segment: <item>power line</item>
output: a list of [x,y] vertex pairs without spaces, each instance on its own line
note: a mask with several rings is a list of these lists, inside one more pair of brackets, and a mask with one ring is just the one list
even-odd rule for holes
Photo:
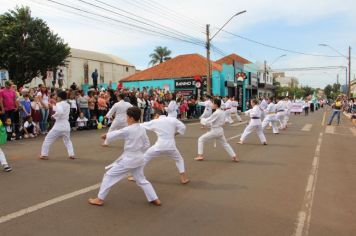
[[186,16],[183,15],[176,11],[165,6],[161,4],[156,1],[152,0],[151,1],[147,0],[141,0],[147,2],[151,5],[155,6],[155,5],[161,9],[162,10],[166,9],[169,13],[170,12],[176,16],[179,20],[183,20],[187,22],[188,22],[189,25],[193,24],[197,26],[199,29],[203,29],[205,32],[205,25],[199,23],[194,19],[190,17]]
[[248,38],[244,36],[238,35],[225,30],[221,30],[226,33],[242,39],[253,43],[257,44],[274,49],[286,52],[303,55],[309,56],[322,57],[339,58],[342,56],[331,55],[317,54],[315,54],[307,53],[294,50],[288,49],[286,49],[278,47],[264,43]]
[[48,1],[58,5],[66,7],[72,9],[82,12],[92,15],[98,16],[109,20],[117,22],[121,24],[127,25],[137,29],[139,29],[153,33],[166,37],[180,41],[193,44],[200,46],[203,46],[199,43],[184,39],[164,33],[154,30],[146,28],[143,27],[135,24],[126,22],[116,19],[106,16],[91,12],[87,10],[82,9],[65,4],[52,0],[46,0]]
[[[112,13],[136,22],[150,26],[154,28],[168,32],[178,36],[179,37],[183,37],[188,39],[189,40],[195,40],[199,43],[202,43],[204,46],[204,41],[192,37],[186,34],[170,28],[148,19],[137,15],[117,7],[106,3],[99,0],[93,0],[104,5],[115,9],[138,18],[142,19],[143,20],[139,20],[129,16],[124,15],[106,8],[93,4],[83,0],[76,0],[78,1],[86,4]],[[157,25],[162,26],[157,28],[156,24]],[[152,22],[153,24],[147,23],[148,22]]]

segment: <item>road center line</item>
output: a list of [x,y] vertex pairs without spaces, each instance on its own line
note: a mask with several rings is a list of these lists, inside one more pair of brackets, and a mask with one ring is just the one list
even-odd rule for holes
[[249,121],[242,121],[244,122],[240,122],[236,124],[231,125],[229,126],[236,127],[247,123]]
[[323,120],[322,118],[321,126],[324,126],[325,125],[326,115],[326,111],[324,111]]
[[311,124],[305,124],[303,128],[302,127],[302,131],[311,131],[311,129],[313,125]]
[[97,189],[100,187],[100,183],[99,183],[73,192],[68,194],[63,195],[41,203],[32,206],[9,214],[4,216],[0,216],[0,224],[4,223],[17,218],[31,213],[37,211],[41,209],[58,203],[66,200],[86,193]]
[[319,166],[320,152],[323,136],[323,133],[320,133],[319,136],[317,145],[315,150],[315,154],[313,159],[312,166],[307,183],[305,191],[305,194],[301,210],[299,211],[297,219],[296,227],[295,231],[293,235],[296,236],[304,236],[308,235],[309,230],[312,211],[313,200],[315,192],[317,179],[318,170]]

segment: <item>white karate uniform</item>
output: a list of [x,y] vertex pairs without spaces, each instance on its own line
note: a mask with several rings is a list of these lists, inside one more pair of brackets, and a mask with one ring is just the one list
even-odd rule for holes
[[260,104],[259,107],[260,107],[262,112],[261,113],[261,120],[262,120],[264,119],[266,114],[265,113],[264,111],[267,109],[268,104],[266,100],[264,99],[263,99]]
[[212,112],[212,107],[213,105],[210,99],[209,99],[204,102],[199,102],[198,104],[205,107],[204,111],[200,118],[200,119],[205,118],[207,118],[211,116]]
[[4,165],[2,166],[7,165],[8,165],[5,155],[1,148],[0,149],[0,165]]
[[256,104],[253,108],[245,112],[245,113],[251,117],[251,119],[249,123],[245,129],[242,135],[240,140],[243,142],[246,140],[247,136],[255,130],[262,144],[263,143],[267,141],[263,132],[261,120],[261,112],[262,114],[260,107],[257,105]]
[[64,144],[67,149],[68,154],[70,157],[74,157],[74,152],[72,143],[70,139],[70,125],[69,121],[70,107],[69,103],[66,101],[57,102],[54,108],[55,113],[52,117],[56,120],[54,125],[53,127],[46,136],[42,146],[41,155],[42,156],[47,157],[49,152],[49,149],[51,145],[56,139],[61,138],[63,139]]
[[285,101],[286,106],[286,110],[285,114],[284,119],[285,126],[287,126],[290,116],[292,107],[292,102],[288,99],[289,100]]
[[120,100],[120,101],[114,104],[113,106],[106,115],[107,118],[115,117],[108,131],[109,132],[123,128],[127,126],[127,115],[126,113],[128,108],[132,107],[132,105],[128,102],[123,101],[125,100]]
[[201,119],[201,123],[202,125],[211,127],[211,130],[199,137],[198,142],[198,155],[203,155],[203,149],[204,143],[208,141],[213,139],[217,139],[228,153],[230,157],[235,157],[236,155],[229,143],[227,141],[224,135],[224,131],[222,127],[225,123],[225,112],[219,108],[213,113],[210,117]]
[[278,127],[277,125],[278,119],[277,121],[276,114],[275,105],[272,101],[271,104],[270,102],[265,110],[265,113],[266,115],[262,123],[262,129],[265,129],[268,124],[270,124],[272,125],[273,133],[279,133]]
[[232,109],[231,111],[232,107],[232,102],[230,99],[225,102],[225,106],[226,122],[227,122],[231,124],[234,122],[232,118],[231,119]]
[[286,126],[284,117],[287,109],[286,104],[285,105],[284,101],[280,100],[275,106],[276,111],[277,113],[276,117],[278,120],[280,124],[280,129],[284,129]]
[[238,121],[241,122],[242,120],[238,113],[237,106],[238,108],[239,104],[237,101],[231,101],[231,115],[235,115]]
[[178,133],[182,135],[184,134],[186,127],[182,122],[175,118],[171,117],[167,117],[163,115],[158,118],[151,121],[141,124],[141,126],[148,130],[154,131],[158,138],[155,144],[146,151],[144,155],[145,163],[147,165],[149,161],[161,155],[166,155],[173,159],[176,163],[176,166],[180,174],[185,172],[184,161],[181,155],[177,149],[175,141],[175,134]]
[[178,106],[176,102],[177,101],[171,100],[167,107],[166,106],[165,110],[168,114],[168,118],[169,117],[177,118],[177,112]]
[[144,153],[150,145],[145,129],[138,124],[133,124],[125,128],[107,133],[107,139],[109,143],[117,139],[125,139],[124,151],[120,157],[116,161],[110,165],[105,168],[109,169],[105,174],[102,181],[98,195],[98,199],[104,200],[109,192],[112,186],[122,179],[126,177],[130,172],[135,179],[137,185],[142,188],[149,202],[156,200],[158,198],[150,182],[145,179],[143,168],[144,170]]

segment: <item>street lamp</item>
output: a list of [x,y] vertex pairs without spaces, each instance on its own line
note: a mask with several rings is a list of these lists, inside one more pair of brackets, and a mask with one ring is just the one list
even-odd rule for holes
[[347,94],[350,99],[351,91],[351,59],[351,46],[349,46],[349,55],[347,56],[343,54],[331,46],[327,44],[319,44],[319,46],[327,47],[339,54],[341,56],[347,59],[348,61],[348,83],[347,80],[347,69],[346,72],[346,81],[348,85],[348,92]]
[[208,23],[206,26],[206,38],[207,60],[207,94],[210,95],[211,95],[212,80],[211,79],[211,67],[210,54],[210,50],[211,40],[214,39],[221,30],[235,17],[242,14],[248,12],[245,10],[235,14],[231,17],[229,19],[211,38],[210,35],[210,26]]
[[271,67],[274,63],[280,59],[280,58],[288,56],[286,55],[288,54],[284,54],[282,55],[281,55],[274,60],[269,66]]

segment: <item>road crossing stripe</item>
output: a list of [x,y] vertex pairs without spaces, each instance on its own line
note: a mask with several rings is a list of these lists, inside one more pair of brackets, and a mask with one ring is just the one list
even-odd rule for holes
[[311,131],[311,129],[313,125],[311,124],[305,124],[303,128],[302,127],[302,131]]
[[242,121],[244,122],[240,122],[236,124],[230,125],[230,126],[234,127],[239,126],[245,124],[247,124],[248,121]]
[[242,133],[235,136],[233,136],[227,139],[229,141],[236,138],[240,137],[242,134]]
[[354,128],[349,128],[351,132],[353,135],[354,136],[356,136],[356,129]]
[[63,195],[41,203],[32,206],[9,214],[4,216],[0,217],[0,224],[4,223],[17,218],[31,213],[37,211],[41,209],[58,203],[66,200],[86,193],[97,189],[100,187],[100,183],[93,185],[73,192],[68,194]]
[[312,166],[305,190],[305,194],[303,202],[302,207],[298,214],[296,228],[294,234],[294,236],[301,236],[308,235],[310,224],[312,210],[313,200],[315,192],[317,179],[318,170],[319,166],[320,152],[323,136],[323,133],[320,133],[319,136],[317,145],[315,150],[315,154],[313,159]]
[[335,127],[333,126],[326,126],[325,133],[332,134],[336,133],[335,132]]

